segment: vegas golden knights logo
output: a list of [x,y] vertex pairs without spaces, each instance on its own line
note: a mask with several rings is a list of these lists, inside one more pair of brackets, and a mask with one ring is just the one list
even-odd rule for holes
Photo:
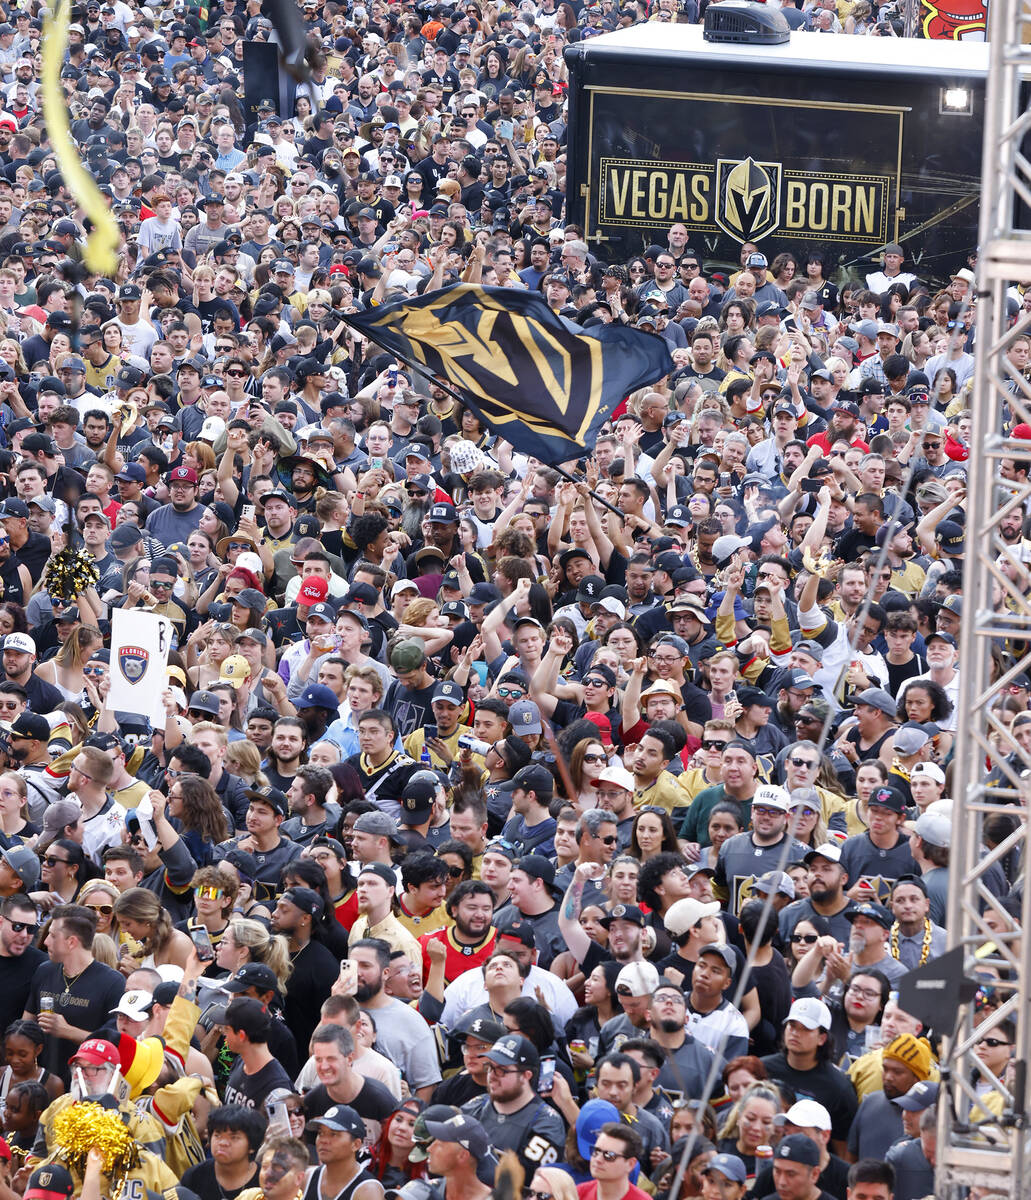
[[772,232],[780,222],[781,164],[756,161],[749,157],[743,160],[717,160],[717,195],[716,222],[726,233],[739,242],[758,241]]

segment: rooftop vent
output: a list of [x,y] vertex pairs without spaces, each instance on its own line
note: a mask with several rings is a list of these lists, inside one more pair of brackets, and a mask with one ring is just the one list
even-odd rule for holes
[[750,0],[723,0],[718,3],[710,3],[706,9],[703,35],[706,40],[712,42],[728,42],[758,45],[774,45],[789,42],[790,28],[781,11]]

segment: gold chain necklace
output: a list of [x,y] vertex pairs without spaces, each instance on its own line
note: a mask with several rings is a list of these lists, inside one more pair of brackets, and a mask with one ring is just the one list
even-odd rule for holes
[[[932,924],[929,918],[925,918],[920,957],[917,966],[923,966],[928,960],[932,937]],[[899,941],[900,929],[899,924],[896,920],[892,925],[890,933],[890,950],[892,957],[899,960]]]

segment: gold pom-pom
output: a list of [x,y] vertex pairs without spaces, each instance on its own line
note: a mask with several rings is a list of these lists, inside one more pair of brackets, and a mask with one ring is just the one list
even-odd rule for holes
[[104,1154],[104,1173],[109,1176],[120,1175],[140,1163],[137,1144],[118,1112],[106,1108],[94,1102],[72,1104],[63,1110],[54,1120],[54,1135],[57,1151],[67,1164],[81,1174],[84,1170],[90,1150],[95,1147]]

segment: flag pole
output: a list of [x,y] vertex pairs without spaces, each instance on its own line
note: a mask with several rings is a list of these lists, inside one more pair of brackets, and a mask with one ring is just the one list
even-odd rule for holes
[[[378,346],[388,354],[400,360],[411,370],[422,377],[431,381],[454,400],[465,408],[469,402],[457,390],[434,374],[429,374],[419,365],[393,347],[385,345],[363,327],[354,323],[348,314],[341,312],[337,314],[344,323],[354,326],[360,334]],[[621,510],[595,491],[589,488],[589,493],[597,502],[620,518],[625,517]],[[576,484],[583,483],[561,465],[545,464],[567,480]],[[583,448],[589,453],[588,447]]]

